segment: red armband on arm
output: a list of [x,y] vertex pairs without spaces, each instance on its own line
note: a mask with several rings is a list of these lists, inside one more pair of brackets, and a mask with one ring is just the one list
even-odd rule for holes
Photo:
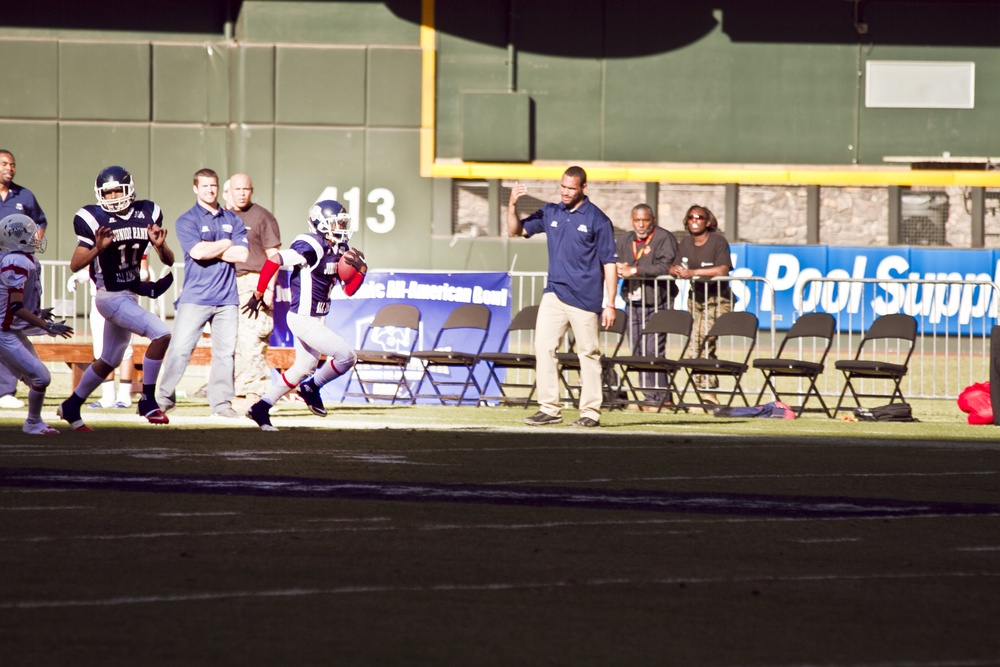
[[343,285],[344,292],[349,297],[355,294],[363,283],[366,275],[366,274],[358,270],[350,280]]
[[280,265],[269,258],[263,266],[261,271],[257,286],[256,291],[263,294],[266,290],[272,278],[280,267]]

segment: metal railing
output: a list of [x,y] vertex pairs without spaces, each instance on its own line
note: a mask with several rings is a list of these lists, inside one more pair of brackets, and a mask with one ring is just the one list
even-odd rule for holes
[[[772,301],[774,292],[773,286],[766,278],[750,276],[744,277],[727,276],[707,279],[679,280],[671,276],[660,276],[653,278],[632,278],[628,280],[651,283],[653,287],[652,302],[647,304],[645,290],[640,290],[639,306],[652,306],[653,313],[662,306],[686,311],[689,306],[689,295],[694,296],[700,290],[703,297],[715,292],[722,284],[729,285],[728,305],[730,310],[738,312],[746,310],[746,304],[758,304]],[[544,272],[512,272],[512,313],[517,313],[521,308],[539,303],[548,275]],[[768,324],[759,331],[756,345],[757,355],[773,355],[775,348],[775,323],[773,317]],[[512,336],[509,345],[510,349],[521,351],[533,351],[533,336],[525,333],[519,333]],[[743,384],[744,391],[758,393],[762,384],[759,373],[748,372]],[[512,376],[519,383],[526,381],[527,371],[511,370]],[[620,300],[616,305],[630,317],[633,309],[626,308],[626,303]],[[627,340],[619,354],[629,354],[629,345]],[[693,356],[693,341],[689,356]],[[706,327],[706,334],[708,324],[706,320],[702,325]]]
[[903,386],[904,394],[909,398],[954,399],[969,384],[989,380],[990,332],[997,319],[997,306],[1000,290],[996,283],[988,280],[867,279],[825,278],[817,277],[804,280],[795,287],[793,302],[797,314],[818,311],[829,312],[837,318],[838,335],[819,385],[821,393],[839,395],[843,379],[833,370],[833,360],[853,358],[862,337],[877,316],[899,313],[915,316],[918,324],[915,348]]
[[[91,342],[90,325],[91,306],[95,288],[92,281],[84,280],[77,283],[75,291],[70,291],[68,286],[72,274],[69,260],[49,260],[41,262],[42,308],[53,308],[53,316],[57,319],[65,319],[74,330],[74,336],[67,342],[82,343]],[[173,318],[173,304],[179,294],[183,278],[183,263],[178,263],[171,267],[163,267],[155,279],[172,272],[175,280],[170,289],[158,299],[140,298],[140,303],[164,319]]]
[[[833,368],[836,360],[853,358],[864,333],[877,315],[901,312],[913,315],[918,320],[918,334],[915,349],[903,387],[906,398],[954,399],[970,384],[989,379],[990,331],[997,320],[1000,286],[989,280],[860,279],[818,277],[804,280],[797,285],[793,293],[794,318],[808,312],[831,312],[837,319],[837,336],[826,360],[825,369],[817,385],[824,396],[838,397],[843,386],[843,376]],[[731,309],[735,311],[751,310],[766,324],[759,333],[754,358],[773,357],[782,334],[775,325],[780,318],[774,311],[775,292],[767,279],[752,277],[728,277],[694,281],[694,289],[708,289],[709,283],[728,281],[732,287]],[[514,298],[513,310],[537,302],[545,283],[545,273],[516,273],[512,274]],[[660,290],[669,289],[671,283],[677,284],[678,295],[669,301],[672,308],[687,309],[685,282],[664,275],[654,279],[654,303],[662,302]],[[750,370],[742,381],[745,392],[756,397],[763,385],[763,374]],[[510,343],[529,350],[532,341],[525,336]],[[810,358],[809,351],[803,350],[804,357]]]
[[[918,339],[903,392],[910,398],[954,399],[967,385],[989,379],[990,331],[997,320],[1000,286],[989,280],[859,279],[815,277],[798,282],[793,293],[794,317],[817,310],[834,313],[838,323],[838,336],[827,359],[826,368],[818,385],[825,396],[838,396],[844,382],[834,367],[834,360],[852,358],[863,335],[876,315],[900,312],[911,314],[918,319]],[[663,302],[661,290],[671,290],[676,295],[667,299],[668,307],[687,309],[689,290],[710,290],[715,283],[729,283],[730,306],[733,311],[750,310],[765,323],[758,335],[755,357],[773,357],[781,334],[775,330],[774,287],[766,278],[741,276],[683,281],[667,276],[652,278],[655,305]],[[76,332],[71,342],[90,342],[89,318],[93,286],[90,281],[82,281],[73,293],[66,288],[71,274],[68,260],[42,261],[42,307],[53,307],[55,316],[66,319]],[[512,312],[539,302],[548,278],[546,272],[512,272]],[[159,277],[173,271],[176,280],[170,290],[158,299],[142,299],[145,306],[165,319],[173,318],[173,306],[183,282],[183,266],[180,262],[171,268],[162,267]],[[746,392],[755,396],[763,385],[761,373],[751,370],[742,381]],[[513,349],[531,350],[534,337],[515,333],[509,343]]]

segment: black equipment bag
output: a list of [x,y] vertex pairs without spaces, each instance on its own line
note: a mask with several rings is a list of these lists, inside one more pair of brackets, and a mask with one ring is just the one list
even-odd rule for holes
[[860,421],[901,422],[915,422],[920,421],[913,417],[911,405],[904,402],[885,405],[870,409],[862,408],[855,409],[855,416]]

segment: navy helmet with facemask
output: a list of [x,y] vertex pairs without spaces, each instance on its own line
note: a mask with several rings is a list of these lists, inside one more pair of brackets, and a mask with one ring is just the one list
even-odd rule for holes
[[330,243],[335,245],[348,242],[356,228],[352,219],[343,205],[334,200],[320,200],[310,209],[309,220],[310,229],[315,232],[325,237]]

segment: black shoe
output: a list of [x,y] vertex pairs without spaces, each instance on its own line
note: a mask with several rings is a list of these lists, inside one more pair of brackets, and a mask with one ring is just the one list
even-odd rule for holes
[[298,394],[314,414],[321,417],[327,416],[327,411],[324,406],[319,389],[311,378],[299,384],[297,391]]
[[144,394],[138,399],[137,408],[137,413],[141,416],[145,417],[151,424],[169,424],[169,418],[161,410],[155,399]]
[[572,426],[586,427],[590,428],[597,427],[600,425],[598,421],[588,417],[581,417],[573,422]]
[[245,415],[254,421],[264,431],[272,432],[279,430],[271,424],[269,415],[270,405],[261,400],[252,405]]
[[538,411],[533,415],[524,419],[524,424],[535,425],[546,425],[563,423],[562,417],[550,415],[542,411]]
[[94,430],[86,426],[81,417],[80,412],[81,402],[73,396],[63,401],[57,409],[57,415],[69,423],[74,430],[84,432],[90,432]]

